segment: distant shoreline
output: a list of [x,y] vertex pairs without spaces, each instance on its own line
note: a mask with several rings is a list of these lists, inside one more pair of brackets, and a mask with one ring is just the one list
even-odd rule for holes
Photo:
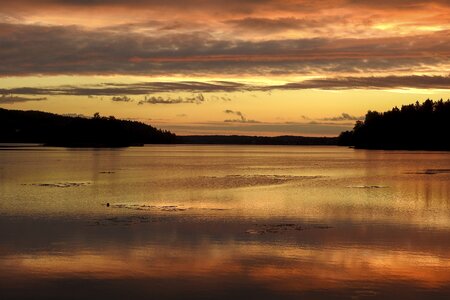
[[288,135],[278,136],[218,135],[188,135],[180,136],[166,130],[162,130],[140,122],[117,119],[113,116],[106,117],[96,113],[92,118],[72,117],[37,111],[27,111],[0,109],[0,143],[7,144],[38,144],[51,147],[78,148],[122,148],[158,144],[187,145],[286,145],[309,146],[348,146],[355,149],[378,150],[435,151],[450,151],[450,140],[446,139],[447,133],[446,128],[450,127],[450,100],[445,101],[441,100],[435,102],[427,99],[422,105],[418,102],[382,113],[370,110],[366,115],[364,121],[357,121],[353,130],[342,132],[339,136],[333,137],[321,136],[317,137]]
[[307,145],[331,145],[336,146],[338,142],[338,137],[316,137],[294,136],[276,136],[272,137],[266,136],[256,136],[234,135],[190,135],[186,136],[177,136],[176,143],[179,144],[194,144],[217,145]]
[[148,145],[235,145],[274,146],[278,145],[283,146],[337,146],[337,137],[314,137],[292,136],[278,136],[274,137],[258,136],[232,136],[223,135],[219,136],[196,136],[177,136],[177,142],[164,144],[165,143],[148,143],[124,145],[116,144],[102,144],[96,143],[92,144],[88,143],[38,143],[16,142],[4,142],[0,141],[0,148],[11,148],[24,147],[28,148],[41,147],[81,148],[117,148],[140,147]]
[[142,146],[146,144],[209,144],[260,145],[337,145],[338,141],[336,137],[275,136],[277,137],[259,136],[229,135],[196,135],[178,136],[168,130],[162,130],[140,122],[117,119],[113,116],[101,116],[97,112],[92,118],[66,116],[38,111],[31,111],[9,110],[0,108],[0,143],[26,143],[41,144],[48,146],[74,148],[122,148],[134,146]]
[[6,143],[0,142],[0,151],[17,150],[32,150],[37,148],[50,147],[74,149],[124,149],[132,147],[159,146],[230,146],[289,146],[322,147],[338,147],[358,150],[381,151],[396,151],[419,152],[450,152],[450,150],[436,149],[418,149],[388,148],[384,149],[378,148],[361,148],[353,146],[349,146],[330,144],[255,144],[244,144],[222,143],[182,143],[160,144],[147,144],[139,145],[117,146],[101,145],[103,146],[86,145],[82,146],[56,145],[51,145],[32,143]]

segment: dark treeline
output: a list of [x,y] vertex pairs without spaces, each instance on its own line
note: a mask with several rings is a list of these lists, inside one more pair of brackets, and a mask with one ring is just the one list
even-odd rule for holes
[[225,144],[248,145],[337,145],[337,138],[321,137],[281,136],[276,137],[224,135],[202,136],[178,136],[168,131],[163,131],[142,123],[134,121],[119,120],[112,117],[103,117],[98,114],[91,118],[65,116],[43,112],[33,111],[5,110],[0,108],[0,143],[36,143],[54,146],[75,147],[122,147],[147,144]]
[[400,109],[396,107],[389,111],[382,113],[374,111],[370,111],[366,114],[364,122],[358,121],[352,131],[343,132],[339,137],[339,145],[355,146],[356,148],[375,149],[393,149],[416,150],[450,150],[450,140],[448,130],[450,127],[450,100],[445,101],[441,100],[436,102],[428,99],[421,104],[418,101],[414,104],[402,106]]
[[223,144],[246,145],[337,145],[337,138],[331,137],[314,137],[292,136],[278,136],[274,137],[256,136],[247,136],[231,135],[227,136],[223,135],[217,135],[203,136],[197,135],[199,136],[178,136],[177,139],[179,143],[190,144]]
[[167,131],[160,130],[146,124],[134,121],[118,120],[113,117],[103,117],[96,113],[93,118],[75,117],[71,117],[36,111],[24,111],[0,109],[0,142],[21,143],[40,143],[57,146],[76,147],[122,147],[134,145],[152,144],[159,143],[174,143],[176,138],[174,134]]

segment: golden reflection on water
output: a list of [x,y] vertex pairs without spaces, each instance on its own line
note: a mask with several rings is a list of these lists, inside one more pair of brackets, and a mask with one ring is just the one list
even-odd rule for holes
[[[438,153],[366,151],[332,147],[280,147],[159,146],[122,150],[67,150],[51,148],[31,151],[3,151],[0,160],[0,270],[0,291],[10,299],[38,298],[60,298],[69,292],[82,299],[91,292],[100,297],[109,290],[108,298],[119,299],[126,293],[144,297],[177,298],[183,293],[206,298],[297,298],[303,296],[313,299],[348,298],[444,298],[450,295],[450,171],[450,153]],[[81,280],[89,289],[73,288]],[[70,288],[58,288],[63,283]]]
[[25,255],[14,255],[1,258],[7,263],[2,263],[3,268],[11,272],[5,280],[25,280],[30,277],[58,278],[63,277],[87,277],[91,279],[152,278],[170,278],[185,277],[203,279],[206,289],[211,276],[223,277],[232,282],[234,277],[244,275],[251,281],[264,284],[274,290],[287,291],[298,291],[335,288],[347,286],[353,282],[365,282],[375,285],[397,280],[413,283],[415,288],[437,288],[448,285],[450,278],[450,259],[423,253],[411,253],[403,251],[391,251],[384,249],[353,248],[349,249],[303,249],[295,247],[262,245],[249,243],[230,245],[218,248],[206,244],[191,255],[192,248],[182,249],[161,246],[130,249],[126,254],[110,249],[99,252],[75,252],[68,255],[49,254]]

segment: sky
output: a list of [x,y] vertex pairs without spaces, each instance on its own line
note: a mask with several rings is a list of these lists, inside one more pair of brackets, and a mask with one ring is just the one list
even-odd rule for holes
[[181,134],[224,134],[332,136],[349,129],[370,110],[382,111],[429,98],[437,100],[450,98],[450,0],[425,1],[413,0],[335,0],[323,1],[301,0],[23,0],[0,0],[0,107],[9,109],[38,110],[62,114],[91,116],[98,111],[101,115],[140,121]]

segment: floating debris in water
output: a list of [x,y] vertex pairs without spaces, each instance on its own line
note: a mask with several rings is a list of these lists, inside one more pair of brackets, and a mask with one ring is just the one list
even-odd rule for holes
[[109,203],[104,204],[108,207],[124,209],[139,210],[144,211],[157,210],[165,212],[179,212],[188,210],[199,209],[203,210],[220,211],[228,210],[228,208],[204,208],[186,207],[175,205],[156,205],[134,204],[126,204],[122,203],[114,204],[110,204],[110,206],[108,206]]
[[300,231],[305,229],[300,225],[294,224],[264,224],[262,225],[258,225],[258,229],[250,229],[246,231],[246,233],[251,234],[256,234],[275,233],[282,233],[288,231],[290,231],[295,230]]
[[347,188],[354,188],[369,189],[373,189],[388,188],[388,186],[374,185],[357,185],[355,186],[347,186]]
[[150,217],[142,216],[127,216],[125,217],[113,217],[102,219],[98,219],[93,221],[88,224],[90,226],[107,226],[111,225],[118,226],[129,226],[144,223],[156,222],[159,220],[148,218]]
[[444,174],[448,174],[450,173],[450,169],[424,169],[426,170],[415,172],[409,172],[405,174],[420,174],[427,175]]
[[175,205],[163,205],[159,206],[155,205],[149,205],[129,204],[111,204],[109,205],[113,208],[118,208],[136,210],[156,210],[172,212],[183,211],[187,210],[187,208],[185,208]]
[[102,174],[113,174],[116,172],[114,171],[102,171],[98,173]]
[[53,187],[64,188],[75,187],[86,186],[91,184],[91,182],[59,182],[57,183],[40,183],[24,184],[21,185],[25,185],[38,186],[45,187]]
[[281,223],[279,224],[268,224],[256,225],[257,228],[254,228],[246,230],[245,233],[249,234],[260,235],[268,233],[269,234],[273,234],[290,232],[307,230],[312,229],[329,229],[333,228],[333,227],[326,225],[315,225],[307,227],[308,226],[302,226],[298,224],[288,223]]
[[324,225],[314,225],[313,228],[316,229],[329,229],[333,228],[332,226]]
[[185,208],[179,208],[178,206],[174,205],[166,205],[164,206],[160,206],[156,208],[158,208],[162,211],[184,211],[187,209]]

